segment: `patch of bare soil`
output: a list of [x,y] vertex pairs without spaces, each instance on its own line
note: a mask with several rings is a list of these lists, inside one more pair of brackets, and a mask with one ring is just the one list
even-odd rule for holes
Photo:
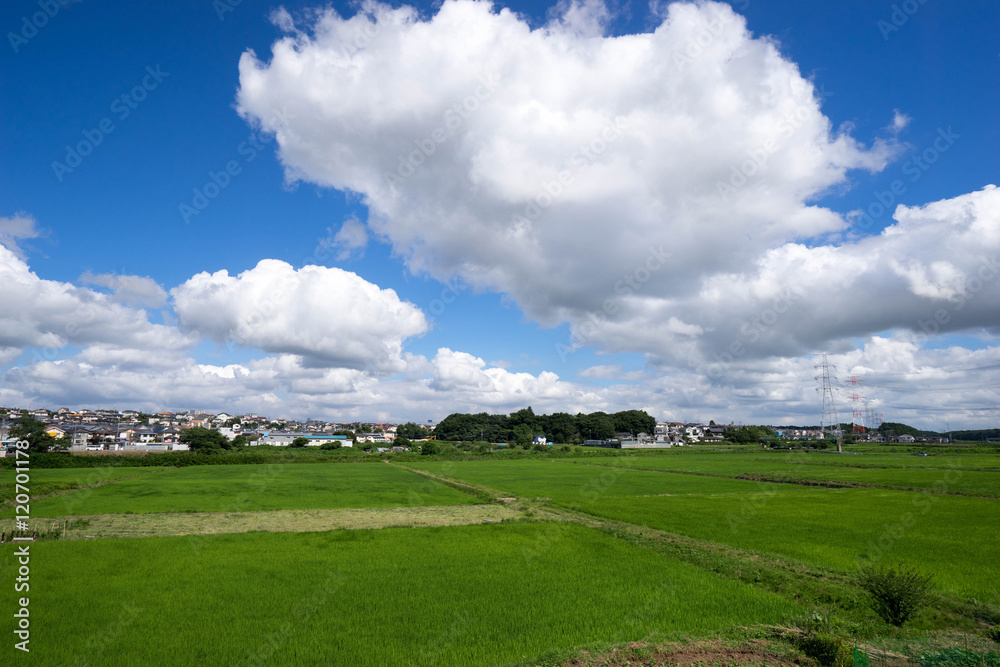
[[811,660],[784,657],[767,650],[766,642],[752,642],[739,646],[732,646],[720,641],[680,644],[649,645],[639,642],[599,655],[591,655],[586,652],[568,662],[564,663],[564,667],[656,667],[696,665],[703,667],[786,666],[812,664]]

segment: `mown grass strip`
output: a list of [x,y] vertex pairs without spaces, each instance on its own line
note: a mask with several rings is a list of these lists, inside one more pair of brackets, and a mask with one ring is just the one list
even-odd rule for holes
[[423,527],[523,521],[533,518],[522,508],[496,504],[426,507],[359,508],[206,513],[163,513],[140,515],[105,515],[79,516],[39,519],[34,523],[43,539],[64,539],[71,540],[178,536],[259,532],[310,532],[347,529],[379,529],[389,527]]

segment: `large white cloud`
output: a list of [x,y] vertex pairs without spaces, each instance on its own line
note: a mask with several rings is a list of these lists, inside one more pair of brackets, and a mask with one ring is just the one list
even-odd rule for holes
[[73,284],[41,279],[11,250],[0,245],[0,348],[18,349],[28,347],[56,350],[67,345],[105,344],[127,349],[176,351],[189,347],[195,341],[172,327],[151,323],[145,310],[127,307],[116,302],[115,298]]
[[401,300],[393,290],[380,288],[355,274],[338,268],[307,266],[297,270],[287,263],[276,260],[263,260],[254,268],[233,277],[225,270],[210,274],[204,271],[170,291],[181,327],[209,338],[275,354],[299,355],[310,365],[359,369],[366,368],[373,372],[402,370],[402,343],[405,338],[424,333],[429,325],[420,308]]
[[[638,292],[620,299],[619,310],[625,318],[596,318],[577,327],[576,345],[597,344],[610,351],[645,351],[656,364],[697,366],[719,379],[723,370],[751,357],[794,357],[827,348],[855,347],[847,341],[893,330],[907,330],[927,336],[959,331],[980,330],[991,339],[1000,332],[1000,189],[990,186],[983,190],[921,207],[898,207],[894,223],[878,235],[839,245],[786,244],[766,252],[746,271],[722,273],[705,280],[701,288],[687,296],[668,300],[648,298]],[[680,329],[669,326],[669,318],[677,313],[699,324],[698,328]]]
[[[448,0],[430,19],[422,20],[414,10],[371,3],[350,19],[325,9],[309,24],[295,25],[287,14],[279,22],[289,34],[275,43],[268,63],[247,52],[240,61],[239,112],[275,134],[288,177],[361,193],[370,209],[368,225],[408,261],[410,268],[444,279],[457,274],[473,286],[509,293],[528,315],[544,323],[580,322],[625,290],[624,280],[640,285],[643,296],[663,303],[691,292],[717,272],[747,269],[770,247],[844,229],[842,217],[808,202],[844,182],[849,169],[881,170],[896,150],[890,141],[865,148],[843,131],[834,130],[820,108],[820,95],[768,38],[754,38],[728,4],[671,4],[661,25],[651,33],[613,37],[593,33],[602,16],[599,3],[565,5],[547,26],[533,30],[518,15],[485,2]],[[288,111],[280,126],[273,124],[275,107]]]
[[[288,177],[361,193],[370,209],[368,224],[417,270],[442,278],[459,275],[472,286],[508,293],[531,318],[546,324],[568,321],[574,332],[562,354],[586,344],[611,352],[642,352],[655,367],[698,368],[757,357],[794,357],[899,328],[932,333],[995,326],[1000,282],[978,278],[1000,250],[997,191],[993,188],[918,208],[899,208],[895,224],[879,236],[858,238],[844,217],[810,203],[837,188],[848,187],[850,169],[880,170],[903,148],[892,139],[906,124],[898,111],[885,138],[868,148],[833,126],[820,110],[824,91],[816,89],[768,38],[754,37],[728,5],[711,2],[670,4],[653,33],[610,37],[599,34],[607,14],[595,3],[561,5],[549,24],[534,30],[515,14],[483,2],[451,0],[426,20],[407,7],[393,9],[371,2],[350,19],[327,10],[306,25],[281,15],[287,35],[275,43],[268,63],[248,52],[240,61],[239,111],[276,133]],[[292,120],[270,127],[271,108],[285,107]],[[953,142],[958,137],[943,129],[940,141]],[[361,49],[350,39],[368,35]]]

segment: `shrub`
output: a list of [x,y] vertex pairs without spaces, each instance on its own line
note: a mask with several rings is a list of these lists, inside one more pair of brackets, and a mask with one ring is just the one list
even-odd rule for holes
[[305,447],[308,443],[308,439],[304,437],[296,437],[290,444],[289,446],[298,448],[299,447]]
[[995,642],[1000,643],[1000,624],[992,627],[986,631],[986,636],[990,639]]
[[843,640],[837,637],[822,633],[808,635],[801,640],[799,646],[804,654],[814,659],[824,667],[847,667],[853,665],[853,654],[851,646]]
[[320,450],[334,450],[342,448],[342,443],[334,441],[332,442],[327,442],[320,446]]
[[858,576],[858,585],[868,593],[873,610],[885,621],[897,627],[901,626],[914,615],[926,604],[931,588],[932,577],[921,573],[915,569],[906,567],[901,564],[895,567],[874,565],[862,566]]
[[433,455],[438,453],[439,449],[438,444],[434,441],[426,441],[421,443],[420,452],[423,455]]

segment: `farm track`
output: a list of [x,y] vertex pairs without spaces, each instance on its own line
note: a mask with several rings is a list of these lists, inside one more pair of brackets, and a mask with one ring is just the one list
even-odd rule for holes
[[499,504],[487,505],[460,505],[417,507],[331,509],[137,514],[112,514],[35,519],[34,523],[44,539],[72,540],[202,535],[255,532],[314,532],[345,529],[377,529],[389,527],[433,527],[530,520],[523,508]]

